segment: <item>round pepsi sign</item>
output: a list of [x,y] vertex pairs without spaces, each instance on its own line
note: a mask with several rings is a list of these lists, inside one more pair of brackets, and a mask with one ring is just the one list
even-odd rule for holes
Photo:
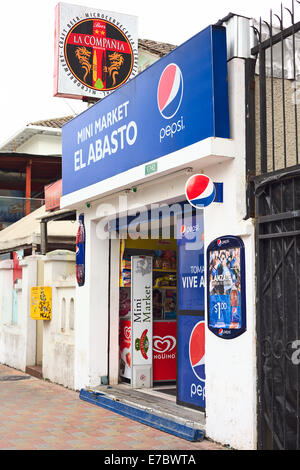
[[205,382],[205,321],[201,321],[196,324],[192,331],[190,338],[189,347],[189,353],[190,363],[194,374],[201,382]]
[[164,69],[161,75],[158,86],[157,95],[157,101],[159,110],[163,118],[168,119],[173,118],[176,114],[181,104],[183,95],[183,78],[182,73],[180,69],[177,64],[171,63]]
[[188,179],[185,189],[186,198],[191,205],[197,209],[202,209],[208,206],[215,200],[216,192],[215,186],[212,180],[208,176],[201,174],[197,174],[199,175],[194,175]]

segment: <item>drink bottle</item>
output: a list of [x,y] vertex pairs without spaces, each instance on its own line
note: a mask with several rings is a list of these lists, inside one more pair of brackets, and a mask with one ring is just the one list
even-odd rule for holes
[[82,213],[79,217],[79,225],[76,238],[76,276],[77,282],[79,286],[83,286],[85,281],[85,235],[84,216]]
[[231,314],[231,320],[234,324],[235,323],[239,321],[238,314],[239,298],[239,294],[237,289],[235,285],[233,285],[230,296]]

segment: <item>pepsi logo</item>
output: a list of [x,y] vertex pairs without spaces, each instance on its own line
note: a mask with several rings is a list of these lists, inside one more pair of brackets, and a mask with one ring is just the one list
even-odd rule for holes
[[206,175],[201,174],[199,175],[194,175],[188,179],[185,189],[186,198],[191,205],[197,209],[201,209],[210,205],[214,201],[216,194],[215,186],[212,180]]
[[161,336],[154,336],[153,339],[153,351],[161,354],[172,351],[175,347],[176,345],[176,341],[175,337],[171,336],[159,337]]
[[205,382],[205,321],[201,321],[196,324],[192,331],[190,338],[189,345],[189,353],[190,363],[193,371],[195,375],[201,382]]
[[220,240],[221,239],[217,240],[217,245],[220,247],[222,245],[222,241]]
[[223,336],[223,329],[220,329],[218,333],[220,336]]
[[164,69],[161,75],[158,86],[157,94],[157,98],[158,108],[162,116],[166,119],[170,119],[174,117],[179,109],[182,101],[183,93],[183,78],[182,73],[179,67],[175,64],[171,63]]

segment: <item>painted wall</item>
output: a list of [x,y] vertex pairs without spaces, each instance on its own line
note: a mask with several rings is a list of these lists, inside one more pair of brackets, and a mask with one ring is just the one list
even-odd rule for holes
[[43,354],[42,365],[43,378],[62,385],[69,388],[74,389],[74,339],[75,335],[74,328],[75,306],[75,254],[71,252],[57,250],[44,257],[44,286],[52,286],[52,319],[49,321],[43,321]]
[[37,269],[37,258],[33,256],[19,262],[22,266],[23,276],[22,281],[19,281],[19,287],[22,291],[18,293],[18,302],[17,323],[13,323],[13,314],[12,310],[13,304],[13,272],[12,261],[8,260],[0,262],[0,362],[14,368],[25,371],[26,365],[35,365],[36,343],[36,326],[35,321],[30,318],[30,291],[32,286],[36,285]]
[[[231,139],[230,143],[232,158],[221,158],[216,161],[213,157],[193,161],[193,173],[202,172],[212,177],[215,182],[224,182],[224,204],[215,203],[205,211],[205,247],[215,238],[222,235],[231,235],[242,236],[246,249],[247,295],[247,332],[236,340],[226,341],[216,337],[207,329],[206,334],[206,363],[207,385],[206,433],[208,437],[238,449],[252,449],[256,447],[256,365],[255,332],[255,265],[254,226],[251,220],[245,221],[246,210],[245,195],[245,128],[244,59],[233,59],[228,63],[231,127]],[[110,322],[110,339],[108,343],[108,241],[97,238],[97,225],[109,214],[113,214],[113,207],[119,207],[119,196],[127,197],[128,208],[133,209],[153,203],[172,202],[184,199],[185,184],[189,176],[182,170],[176,173],[165,175],[162,179],[151,180],[139,185],[136,193],[123,191],[92,202],[89,208],[82,205],[78,210],[78,214],[84,212],[87,232],[86,255],[86,286],[77,289],[76,302],[75,380],[76,388],[99,385],[102,376],[107,375],[107,351],[109,345],[110,363],[110,383],[118,383],[118,331],[117,312],[119,284],[116,273],[112,274],[110,290],[111,301]],[[118,250],[114,244],[115,249],[112,256],[117,264]]]
[[[28,140],[17,148],[17,152],[22,153],[28,153],[40,155],[61,155],[62,150],[61,149],[61,135],[58,136],[54,135],[45,135],[39,134],[35,135]],[[57,129],[58,133],[61,130]]]

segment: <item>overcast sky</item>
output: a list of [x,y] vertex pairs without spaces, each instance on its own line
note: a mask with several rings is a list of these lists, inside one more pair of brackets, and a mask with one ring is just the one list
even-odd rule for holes
[[[1,16],[0,39],[1,46],[0,69],[1,92],[0,97],[0,144],[4,142],[28,123],[38,120],[68,115],[85,109],[86,105],[77,100],[67,100],[53,96],[54,32],[54,10],[58,0],[16,0],[1,2]],[[156,40],[178,45],[184,42],[207,26],[226,16],[230,12],[250,17],[268,19],[270,7],[279,15],[281,2],[277,0],[165,0],[82,0],[74,0],[65,2],[138,16],[139,25],[139,38]],[[290,8],[292,0],[285,0],[284,5]],[[299,18],[300,6],[295,8]]]

